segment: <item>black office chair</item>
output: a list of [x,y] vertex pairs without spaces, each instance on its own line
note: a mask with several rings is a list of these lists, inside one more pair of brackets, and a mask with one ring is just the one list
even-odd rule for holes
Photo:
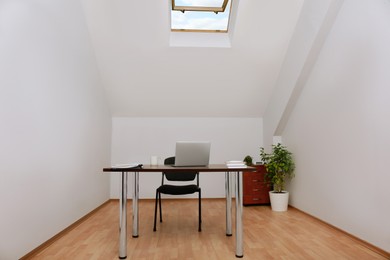
[[[157,206],[157,203],[159,203],[160,218],[160,222],[162,222],[161,197],[161,194],[179,195],[192,194],[198,191],[199,197],[199,211],[198,215],[199,219],[198,230],[200,233],[201,229],[201,189],[199,186],[199,172],[186,172],[185,170],[178,172],[162,172],[162,182],[161,186],[156,189],[155,213],[154,218],[154,226],[153,231],[156,231]],[[164,184],[164,177],[169,181],[192,181],[196,179],[197,184],[185,185],[176,185]],[[173,165],[175,162],[175,157],[170,157],[165,159],[164,164],[167,165]]]

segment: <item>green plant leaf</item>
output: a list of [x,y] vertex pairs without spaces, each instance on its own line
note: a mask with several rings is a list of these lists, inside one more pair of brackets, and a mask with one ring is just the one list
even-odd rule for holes
[[288,151],[286,147],[279,143],[276,145],[272,145],[272,153],[266,153],[263,147],[260,148],[260,157],[262,162],[265,166],[267,172],[266,177],[273,185],[275,192],[282,192],[285,187],[285,183],[286,179],[290,179],[294,177],[295,164],[293,160],[292,153]]

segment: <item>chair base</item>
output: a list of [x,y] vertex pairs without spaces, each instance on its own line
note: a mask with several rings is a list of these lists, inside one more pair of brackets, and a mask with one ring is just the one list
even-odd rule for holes
[[[155,210],[154,219],[154,223],[153,232],[156,232],[157,212],[157,204],[159,204],[160,222],[161,224],[162,222],[162,215],[161,198],[161,193],[156,190]],[[201,192],[200,188],[198,192],[199,194],[199,214],[198,232],[201,232],[202,230],[201,225],[202,221],[201,216]]]

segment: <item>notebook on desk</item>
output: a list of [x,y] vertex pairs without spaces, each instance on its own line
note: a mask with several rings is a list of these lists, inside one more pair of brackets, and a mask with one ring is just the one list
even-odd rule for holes
[[211,143],[208,141],[176,141],[175,162],[174,167],[198,166],[207,166],[209,163],[210,151]]

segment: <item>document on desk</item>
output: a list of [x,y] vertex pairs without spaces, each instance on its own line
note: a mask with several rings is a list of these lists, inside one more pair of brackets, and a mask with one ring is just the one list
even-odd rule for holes
[[131,168],[142,167],[142,164],[136,163],[131,163],[127,164],[117,164],[112,166],[112,168]]
[[228,161],[226,162],[226,166],[229,168],[245,168],[247,167],[245,163],[243,161],[233,160],[232,161]]

